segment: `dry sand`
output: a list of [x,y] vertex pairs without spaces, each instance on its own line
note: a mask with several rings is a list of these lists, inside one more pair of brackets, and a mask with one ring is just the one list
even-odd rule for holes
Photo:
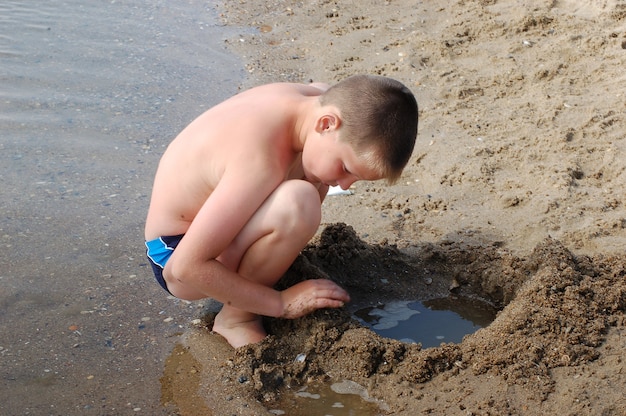
[[[416,150],[400,182],[390,188],[381,183],[356,183],[350,196],[329,197],[325,205],[322,231],[293,266],[283,285],[304,277],[328,276],[349,289],[356,304],[399,298],[429,299],[453,293],[480,296],[501,310],[494,323],[457,343],[426,349],[379,337],[350,319],[350,309],[319,312],[297,321],[267,320],[271,336],[260,344],[233,351],[218,336],[209,333],[211,313],[170,356],[163,381],[165,402],[182,414],[200,414],[210,408],[216,414],[264,414],[286,391],[315,380],[356,381],[387,406],[380,414],[495,415],[626,415],[625,319],[626,295],[626,4],[623,0],[477,1],[241,1],[227,2],[221,11],[224,24],[252,28],[227,41],[232,50],[244,57],[249,75],[242,89],[273,81],[336,81],[356,73],[382,74],[401,80],[414,91],[420,105],[420,125]],[[305,362],[293,361],[298,354],[307,354]]]

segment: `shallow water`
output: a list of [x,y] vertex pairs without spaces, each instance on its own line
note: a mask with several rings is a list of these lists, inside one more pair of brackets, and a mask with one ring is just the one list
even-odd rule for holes
[[54,0],[43,2],[8,0],[0,3],[0,239],[0,333],[0,414],[162,414],[159,401],[162,362],[195,305],[169,300],[153,281],[144,259],[142,229],[154,171],[165,145],[189,122],[207,108],[235,93],[243,75],[241,61],[225,52],[223,39],[233,34],[218,23],[213,3],[193,0],[184,2],[121,0],[106,1]]
[[353,382],[346,380],[329,385],[319,384],[312,384],[291,392],[287,390],[283,393],[283,397],[278,406],[269,410],[271,414],[280,415],[337,416],[376,416],[385,414],[386,405],[370,398],[365,388]]
[[452,296],[441,298],[424,301],[394,301],[372,307],[363,308],[355,312],[355,316],[364,324],[380,335],[410,343],[421,343],[423,348],[435,347],[443,343],[460,343],[463,337],[489,325],[496,317],[496,310],[485,302],[468,298]]

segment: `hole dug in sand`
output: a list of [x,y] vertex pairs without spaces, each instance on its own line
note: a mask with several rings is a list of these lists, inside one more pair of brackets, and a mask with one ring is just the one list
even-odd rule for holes
[[[338,224],[327,227],[316,241],[308,246],[279,284],[288,287],[303,278],[329,277],[350,291],[353,302],[342,309],[321,310],[297,320],[266,319],[269,335],[263,342],[232,351],[222,339],[203,328],[191,329],[185,342],[203,368],[203,382],[200,387],[201,395],[218,414],[237,414],[244,405],[248,414],[265,414],[272,409],[279,413],[299,393],[315,395],[318,388],[347,382],[364,389],[354,397],[372,400],[377,413],[417,414],[425,409],[437,409],[437,414],[453,414],[462,408],[487,409],[493,414],[508,414],[513,407],[522,412],[530,404],[544,403],[556,389],[555,369],[582,365],[600,357],[600,347],[610,328],[623,328],[626,305],[626,256],[600,257],[574,256],[557,241],[547,239],[525,258],[513,256],[501,244],[446,242],[402,248],[386,245],[370,245],[359,239],[351,227]],[[380,336],[354,319],[353,314],[368,305],[386,305],[399,300],[424,300],[450,297],[452,286],[454,298],[482,298],[500,311],[491,324],[464,337],[461,343],[448,342],[429,348]],[[513,403],[506,397],[512,387],[525,398],[523,403]]]
[[391,338],[410,343],[419,343],[424,348],[436,347],[443,343],[460,343],[465,335],[473,333],[477,330],[487,326],[495,319],[497,310],[488,303],[477,299],[452,295],[444,298],[439,298],[422,301],[411,301],[397,300],[360,309],[355,312],[355,317],[364,325],[383,337]]

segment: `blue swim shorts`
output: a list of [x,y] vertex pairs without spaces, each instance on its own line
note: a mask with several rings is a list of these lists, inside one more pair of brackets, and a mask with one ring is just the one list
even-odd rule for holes
[[164,236],[148,241],[145,243],[147,250],[147,255],[153,270],[156,280],[164,290],[171,294],[163,277],[163,270],[167,262],[184,235],[185,234],[170,236]]

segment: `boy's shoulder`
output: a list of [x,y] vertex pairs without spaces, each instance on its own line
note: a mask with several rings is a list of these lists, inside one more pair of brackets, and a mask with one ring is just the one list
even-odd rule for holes
[[288,95],[292,94],[295,96],[315,96],[320,95],[327,90],[330,86],[324,83],[312,83],[308,84],[296,83],[273,83],[269,84],[266,84],[254,87],[239,94],[240,95],[256,95],[271,94]]
[[321,91],[321,93],[325,92],[327,90],[332,86],[328,85],[330,84],[317,82],[315,83],[306,84],[310,87],[315,88]]

